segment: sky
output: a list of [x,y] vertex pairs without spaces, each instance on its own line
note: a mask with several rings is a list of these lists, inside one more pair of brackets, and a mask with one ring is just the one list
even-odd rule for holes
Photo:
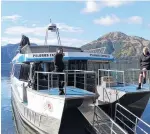
[[[34,43],[42,45],[44,44],[44,41],[46,29],[51,19],[53,23],[57,24],[60,31],[60,36],[62,44],[63,45],[79,47],[87,43],[97,39],[102,36],[110,32],[120,31],[128,35],[135,36],[139,36],[144,38],[150,40],[150,1],[143,2],[137,1],[122,1],[110,0],[96,1],[67,1],[66,2],[60,1],[16,1],[18,2],[11,1],[1,1],[1,44],[5,45],[9,43],[13,44],[15,43],[19,43],[21,39],[21,35],[24,34],[29,37],[31,43]],[[48,44],[53,44],[53,45],[57,44],[56,36],[55,33],[49,33],[49,37]]]

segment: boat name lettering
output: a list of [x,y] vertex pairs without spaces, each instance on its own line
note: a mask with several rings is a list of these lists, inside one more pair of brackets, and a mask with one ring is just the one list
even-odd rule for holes
[[33,57],[54,57],[56,55],[54,54],[33,54]]
[[90,54],[90,56],[103,57],[111,57],[108,55],[104,55],[94,54]]

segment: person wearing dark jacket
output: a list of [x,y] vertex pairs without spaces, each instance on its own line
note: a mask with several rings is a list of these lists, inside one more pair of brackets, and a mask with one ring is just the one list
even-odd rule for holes
[[[143,52],[141,56],[140,57],[140,64],[141,72],[139,76],[139,84],[137,88],[137,89],[141,89],[141,83],[145,84],[146,82],[146,71],[149,70],[150,70],[150,53],[148,48],[146,47],[144,47],[143,50]],[[142,83],[142,79],[143,77],[143,81]]]
[[[63,55],[63,49],[61,48],[60,47],[57,51],[55,56],[54,59],[55,71],[58,72],[63,72],[64,68]],[[63,91],[64,83],[64,75],[63,74],[59,74],[58,76],[59,82],[59,94],[62,95],[64,94],[64,89]]]
[[30,42],[28,37],[24,35],[22,35],[22,38],[20,44],[20,53],[21,51],[21,50],[27,43],[30,47]]

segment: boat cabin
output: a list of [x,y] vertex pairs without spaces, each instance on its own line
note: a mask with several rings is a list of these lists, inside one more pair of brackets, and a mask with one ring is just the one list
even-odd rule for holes
[[[14,76],[21,80],[26,81],[33,79],[36,79],[35,71],[47,72],[51,72],[54,71],[54,61],[53,63],[55,53],[59,46],[30,46],[26,45],[22,50],[20,54],[19,52],[14,58],[12,62],[14,64],[12,72],[14,72]],[[102,68],[109,69],[110,65],[110,61],[111,63],[114,59],[112,55],[84,52],[79,48],[72,47],[62,46],[64,53],[64,58],[63,58],[65,66],[65,71],[78,70],[92,71],[96,71],[100,68]],[[38,78],[43,79],[47,76],[43,74],[40,74]],[[71,78],[73,82],[74,80],[73,73],[71,76],[71,73],[68,77],[69,81]],[[77,74],[81,76],[78,80],[81,78],[80,82],[81,80],[82,82],[84,78],[83,75],[85,74]],[[83,84],[79,84],[78,82],[77,86],[83,88],[84,86]],[[87,77],[93,77],[90,75],[92,74],[85,76]],[[71,83],[70,81],[69,85],[73,85]],[[93,79],[92,83],[95,83]],[[42,84],[44,83],[46,82],[42,82]]]

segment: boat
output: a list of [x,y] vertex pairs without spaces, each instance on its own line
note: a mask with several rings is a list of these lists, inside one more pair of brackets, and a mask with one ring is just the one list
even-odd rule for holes
[[[135,92],[130,94],[124,93],[115,101],[109,102],[103,101],[100,99],[102,95],[100,92],[101,85],[96,83],[99,82],[99,77],[103,76],[96,76],[101,71],[97,70],[101,68],[108,70],[110,67],[110,63],[114,61],[114,57],[109,54],[90,52],[91,51],[85,52],[79,48],[64,46],[61,45],[61,41],[59,35],[59,30],[55,24],[50,24],[47,29],[45,39],[45,44],[40,46],[32,46],[26,45],[21,49],[21,53],[18,53],[13,59],[11,65],[11,79],[12,103],[20,117],[25,122],[30,126],[36,131],[43,134],[71,134],[90,134],[103,133],[102,130],[106,133],[111,132],[116,132],[125,134],[130,131],[128,129],[124,130],[121,128],[122,126],[119,122],[118,124],[113,120],[117,119],[117,112],[115,108],[117,105],[124,108],[124,107],[129,106],[132,102],[136,102],[143,98],[143,106],[141,110],[138,110],[138,114],[132,109],[130,109],[133,113],[136,118],[140,117],[146,105],[150,95],[150,92],[148,91]],[[63,48],[64,54],[64,60],[65,68],[64,72],[54,72],[54,65],[53,61],[56,51],[59,47]],[[48,33],[49,31],[56,32],[57,37],[58,41],[58,45],[47,45]],[[58,76],[63,74],[64,80],[64,87],[65,95],[59,95],[58,84]],[[131,100],[127,105],[124,105],[124,101],[128,100],[128,96],[130,96]],[[134,128],[137,124],[131,125],[127,122],[130,128]],[[126,108],[125,111],[126,111],[125,116],[130,115]],[[111,114],[107,108],[112,109]],[[118,102],[122,102],[119,105]],[[110,90],[106,88],[107,91]],[[100,118],[98,121],[98,117]]]

